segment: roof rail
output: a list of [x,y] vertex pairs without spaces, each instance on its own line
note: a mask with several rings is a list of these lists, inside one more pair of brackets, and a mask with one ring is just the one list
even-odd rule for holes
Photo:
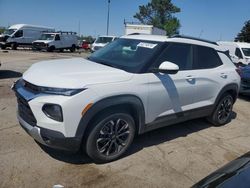
[[66,34],[78,34],[76,32],[68,31],[56,31],[57,33]]
[[181,38],[194,40],[198,40],[199,41],[208,43],[213,44],[218,46],[218,44],[216,42],[204,39],[194,37],[182,35],[175,35],[170,38]]

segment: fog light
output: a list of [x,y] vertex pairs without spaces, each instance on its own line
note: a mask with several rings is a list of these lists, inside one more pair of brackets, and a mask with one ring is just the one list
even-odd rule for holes
[[42,110],[45,114],[48,117],[54,120],[61,122],[63,122],[63,118],[62,109],[60,105],[54,104],[44,104],[42,108]]

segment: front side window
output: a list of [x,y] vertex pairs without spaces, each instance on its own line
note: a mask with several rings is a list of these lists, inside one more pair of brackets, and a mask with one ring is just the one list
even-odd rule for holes
[[162,54],[158,61],[158,65],[165,61],[168,61],[175,64],[179,66],[179,70],[189,70],[191,69],[192,61],[192,52],[191,45],[187,44],[177,43],[170,43],[166,48]]
[[242,48],[242,50],[245,56],[246,56],[250,57],[250,48]]
[[16,38],[24,36],[23,35],[23,30],[18,30],[14,35]]
[[102,48],[91,55],[88,59],[97,63],[103,64],[121,69],[130,72],[136,73],[140,72],[143,67],[153,58],[155,53],[157,53],[157,52],[162,44],[161,42],[152,41],[148,41],[132,39],[124,39],[120,38]]
[[239,48],[236,48],[235,53],[236,56],[241,59],[243,58],[242,54]]
[[216,51],[212,48],[207,47],[203,46],[194,46],[194,56],[193,69],[208,69],[217,67],[221,65],[222,65],[222,63]]
[[58,35],[56,35],[55,38],[56,41],[60,40],[60,36]]

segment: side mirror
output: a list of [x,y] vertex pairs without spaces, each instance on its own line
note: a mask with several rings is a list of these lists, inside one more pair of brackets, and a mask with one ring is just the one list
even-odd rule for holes
[[179,66],[171,62],[166,61],[162,63],[161,63],[159,67],[160,68],[156,68],[155,67],[154,72],[158,72],[166,74],[176,74],[179,70]]

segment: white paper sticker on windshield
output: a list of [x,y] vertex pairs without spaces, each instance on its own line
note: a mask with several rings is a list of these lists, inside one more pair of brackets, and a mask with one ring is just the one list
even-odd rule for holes
[[137,45],[137,47],[141,47],[148,48],[152,49],[158,45],[156,44],[149,43],[141,42]]

